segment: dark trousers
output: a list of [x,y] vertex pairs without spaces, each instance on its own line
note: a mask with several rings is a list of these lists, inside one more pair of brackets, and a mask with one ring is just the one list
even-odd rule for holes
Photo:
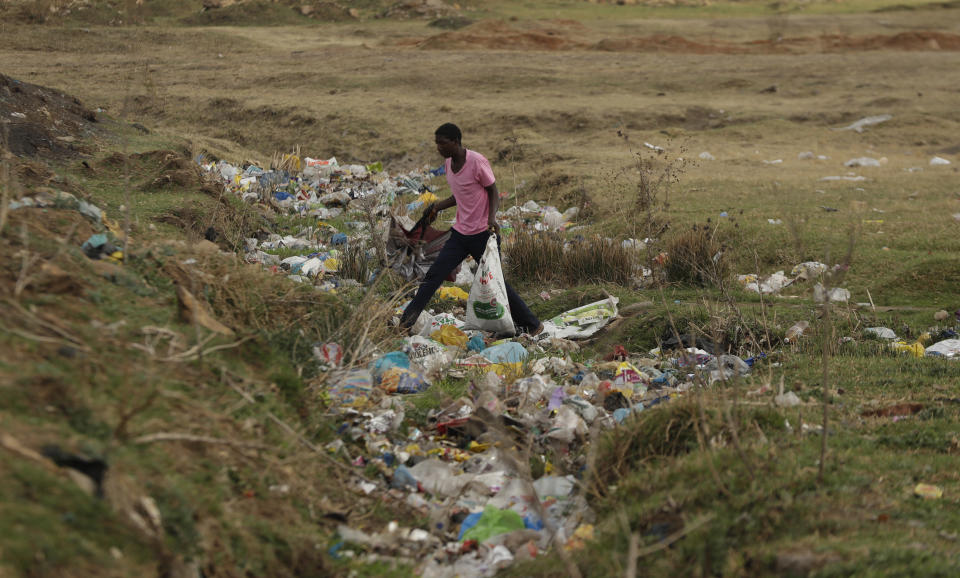
[[[442,283],[469,254],[479,263],[486,248],[490,232],[485,232],[473,235],[464,235],[455,230],[451,230],[451,236],[441,249],[436,260],[427,272],[414,297],[404,311],[399,324],[408,328],[412,326]],[[509,308],[515,325],[519,333],[535,331],[539,326],[540,321],[508,283],[505,282]]]

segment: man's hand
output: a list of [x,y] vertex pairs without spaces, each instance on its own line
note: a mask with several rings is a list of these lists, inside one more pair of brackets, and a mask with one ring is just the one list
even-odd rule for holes
[[437,219],[439,212],[437,208],[436,203],[430,203],[424,210],[423,216],[424,214],[427,224],[431,224]]
[[491,233],[495,234],[499,239],[501,230],[500,226],[495,219],[490,219],[488,222],[488,228]]

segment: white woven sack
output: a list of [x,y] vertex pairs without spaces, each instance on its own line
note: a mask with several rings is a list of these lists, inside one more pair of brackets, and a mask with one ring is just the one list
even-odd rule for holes
[[491,233],[484,253],[479,263],[471,289],[468,297],[465,328],[511,335],[516,334],[509,306],[501,265],[496,236]]

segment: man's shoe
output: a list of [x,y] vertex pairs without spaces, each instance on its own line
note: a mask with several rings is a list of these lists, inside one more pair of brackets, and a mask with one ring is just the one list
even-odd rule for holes
[[542,333],[544,329],[544,324],[540,323],[538,327],[530,334],[533,337],[535,337]]

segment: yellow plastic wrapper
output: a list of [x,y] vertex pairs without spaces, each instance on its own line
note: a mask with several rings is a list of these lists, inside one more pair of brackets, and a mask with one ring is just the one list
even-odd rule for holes
[[902,341],[898,341],[891,344],[891,348],[899,352],[908,353],[918,358],[923,358],[925,355],[925,349],[922,343],[918,341],[912,344],[908,344]]
[[433,203],[439,200],[439,198],[431,192],[427,191],[420,195],[417,200],[425,204]]
[[324,263],[324,271],[331,272],[336,272],[339,268],[339,260],[335,258],[328,258]]
[[487,373],[494,372],[500,377],[505,380],[510,381],[523,377],[522,363],[495,363],[483,368],[483,373]]
[[914,494],[925,499],[940,499],[943,495],[943,490],[941,487],[929,484],[919,483],[914,489]]
[[[284,154],[282,157],[281,165],[288,166],[300,172],[302,164],[301,159],[299,156],[291,154]],[[239,183],[239,175],[237,175],[237,180]]]
[[102,222],[111,233],[116,237],[118,241],[123,242],[125,239],[125,234],[122,226],[116,221],[108,218],[104,212],[102,215]]
[[441,287],[437,293],[440,298],[445,299],[452,299],[464,302],[469,298],[469,294],[459,287]]
[[453,325],[444,325],[439,329],[431,333],[430,338],[444,345],[448,345],[455,346],[459,348],[465,348],[470,338],[465,333]]
[[565,547],[568,550],[577,550],[584,547],[586,542],[594,540],[594,526],[591,524],[583,524],[578,526],[573,535],[568,541]]

